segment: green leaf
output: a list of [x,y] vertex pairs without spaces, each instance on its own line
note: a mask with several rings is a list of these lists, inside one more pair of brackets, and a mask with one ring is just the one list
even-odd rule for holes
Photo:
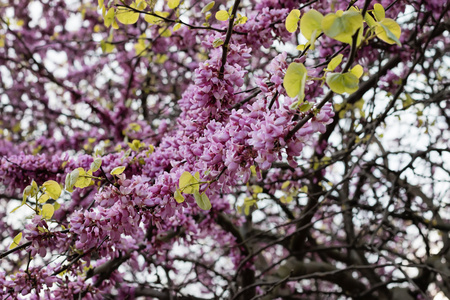
[[349,72],[343,74],[339,73],[329,73],[326,78],[326,82],[332,91],[336,93],[341,94],[345,92],[349,94],[351,94],[357,90],[359,85],[359,79],[353,74]]
[[180,29],[182,25],[181,23],[177,23],[173,28],[173,32],[174,32]]
[[379,22],[385,19],[385,11],[382,5],[377,3],[374,6],[373,12],[375,16],[375,17]]
[[194,197],[198,206],[203,210],[210,210],[212,206],[208,197],[204,192],[201,195],[197,189],[195,192],[194,190]]
[[298,96],[300,102],[304,100],[305,95],[304,93],[307,75],[307,70],[303,64],[294,62],[289,65],[286,72],[283,82],[283,85],[289,97],[293,98]]
[[132,141],[132,143],[127,143],[128,145],[132,150],[137,152],[139,149],[141,144],[140,141],[135,139],[135,140]]
[[44,204],[42,207],[42,217],[45,219],[51,219],[54,213],[54,206],[50,204]]
[[226,21],[228,20],[230,16],[227,11],[223,10],[219,10],[221,11],[216,12],[215,17],[217,20],[222,21]]
[[23,205],[26,203],[26,199],[31,195],[32,186],[30,185],[29,185],[24,189],[23,194],[22,206]]
[[114,8],[110,8],[104,17],[104,24],[106,27],[110,27],[113,23],[115,20],[115,12]]
[[51,180],[50,180],[43,183],[43,187],[45,188],[46,195],[47,193],[51,198],[56,200],[57,199],[60,197],[62,191],[61,187],[58,182]]
[[73,192],[73,188],[78,179],[80,173],[79,169],[75,169],[70,173],[66,175],[65,184],[65,189],[70,192]]
[[245,215],[248,216],[250,212],[250,207],[253,205],[250,205],[246,204],[244,210]]
[[194,173],[194,177],[197,181],[198,183],[200,180],[200,174],[198,171]]
[[354,74],[358,79],[361,77],[364,71],[362,66],[358,64],[359,65],[354,66],[350,71],[350,73]]
[[31,189],[30,193],[31,197],[35,197],[37,194],[39,190],[37,183],[33,180],[31,184]]
[[50,198],[49,194],[45,193],[46,194],[42,194],[40,198],[39,196],[38,202],[40,203],[44,203]]
[[293,196],[291,195],[287,195],[280,197],[280,201],[281,203],[285,203],[285,204],[289,203],[293,201]]
[[181,203],[185,201],[185,197],[181,194],[180,189],[177,189],[174,194],[174,196],[175,200],[179,203]]
[[114,44],[110,43],[111,42],[103,41],[103,39],[100,43],[100,47],[101,47],[103,53],[111,53],[115,48]]
[[[123,24],[128,25],[133,24],[137,22],[140,14],[128,8],[124,7],[118,7],[116,11],[115,15],[118,21]],[[137,9],[137,3],[133,3],[129,6],[136,9]]]
[[119,167],[115,167],[110,173],[112,175],[119,175],[124,172],[124,171],[126,167],[127,166],[117,166]]
[[102,158],[95,158],[93,162],[92,162],[90,166],[90,170],[93,172],[97,171],[101,166],[102,162]]
[[23,204],[22,205],[15,207],[13,210],[12,209],[10,213],[12,213],[16,211],[18,209],[23,206]]
[[399,39],[401,35],[401,28],[398,23],[391,19],[386,18],[379,22],[379,26],[376,27],[375,32],[378,38],[389,44],[396,44],[401,47],[401,41],[400,43]]
[[13,249],[18,246],[22,238],[22,232],[20,232],[20,233],[16,235],[13,239],[13,241],[9,248],[9,249]]
[[253,193],[258,194],[263,192],[263,188],[257,185],[253,185],[252,187]]
[[88,176],[92,176],[92,170],[90,170],[87,172],[82,168],[78,168],[79,172],[79,176],[75,184],[75,187],[82,188],[84,188],[90,185],[92,180],[93,179]]
[[343,56],[344,55],[340,54],[336,56],[328,63],[327,70],[329,71],[333,71],[342,61]]
[[212,9],[214,7],[215,3],[215,1],[212,1],[206,5],[202,8],[201,13],[205,13]]
[[302,104],[299,108],[300,112],[306,112],[310,110],[313,106],[314,105],[308,102],[306,102]]
[[168,4],[169,8],[174,9],[178,7],[180,3],[180,0],[168,0]]
[[160,28],[158,31],[159,34],[163,37],[170,37],[172,33],[171,32],[168,28]]
[[300,11],[297,9],[293,9],[289,14],[286,19],[285,22],[285,26],[288,32],[292,33],[296,31],[298,27],[298,23],[300,19]]
[[213,45],[214,48],[216,48],[222,45],[223,43],[224,45],[224,41],[220,38],[218,38],[214,40],[212,45]]
[[324,33],[328,36],[339,41],[350,44],[352,43],[352,37],[356,32],[363,24],[363,19],[360,13],[354,10],[351,10],[344,12],[340,10],[335,14],[329,14],[324,17],[322,21],[322,28]]
[[283,189],[283,190],[287,188],[290,184],[291,183],[288,179],[288,181],[286,181],[282,184],[281,189]]
[[[156,24],[160,23],[165,20],[162,18],[166,18],[169,16],[169,12],[154,11],[154,15],[151,15],[147,14],[144,16],[144,20],[149,23],[152,24]],[[139,128],[141,127],[138,124]],[[134,130],[137,131],[139,130]]]
[[377,26],[377,22],[375,20],[370,14],[366,13],[364,17],[365,22],[369,25],[370,28],[373,28]]
[[[187,194],[191,194],[195,191],[199,191],[199,173],[197,177],[197,178],[191,175],[189,172],[185,171],[180,177],[179,182],[179,187],[182,192]],[[197,175],[198,171],[196,174]]]
[[135,7],[136,9],[141,11],[145,9],[147,6],[146,0],[137,0],[136,3],[136,7]]
[[300,30],[303,36],[307,39],[313,44],[311,41],[311,38],[314,32],[316,37],[322,32],[322,25],[323,15],[319,12],[316,10],[312,9],[304,14],[300,21]]

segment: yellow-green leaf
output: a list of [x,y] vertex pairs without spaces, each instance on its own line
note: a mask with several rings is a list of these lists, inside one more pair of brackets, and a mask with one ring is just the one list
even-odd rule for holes
[[283,81],[283,85],[289,97],[293,98],[297,96],[300,102],[304,99],[305,95],[304,93],[307,75],[307,70],[303,64],[294,62],[289,65],[287,70]]
[[285,204],[289,203],[293,201],[293,196],[291,195],[287,195],[280,197],[280,201],[281,203],[285,203]]
[[306,112],[310,110],[313,106],[313,104],[308,102],[307,100],[306,102],[302,103],[304,104],[301,104],[299,108],[300,112]]
[[288,181],[286,181],[282,184],[281,189],[283,189],[283,190],[287,188],[290,184],[291,183],[288,179]]
[[93,162],[92,162],[90,166],[90,170],[93,172],[97,171],[101,166],[102,162],[102,158],[95,158]]
[[358,65],[355,66],[349,71],[353,74],[359,79],[362,75],[364,71],[362,66],[358,64]]
[[33,180],[32,179],[31,188],[30,195],[33,197],[35,197],[37,194],[39,190],[37,183]]
[[40,203],[44,203],[50,198],[49,194],[45,193],[46,194],[42,194],[40,198],[39,196],[38,202]]
[[373,12],[378,22],[382,21],[384,18],[385,20],[385,11],[382,5],[377,3],[374,6]]
[[220,21],[224,21],[228,20],[230,16],[229,15],[227,11],[225,10],[221,10],[217,12],[216,11],[215,18]]
[[18,246],[22,238],[22,232],[20,232],[20,233],[16,235],[13,239],[13,241],[9,248],[9,249],[13,249]]
[[82,188],[84,188],[90,185],[92,181],[92,178],[89,177],[92,176],[92,170],[88,170],[88,172],[87,172],[82,168],[78,168],[79,172],[79,176],[75,184],[75,187]]
[[326,82],[332,91],[339,94],[345,93],[351,94],[357,90],[358,88],[359,83],[359,79],[353,74],[349,72],[343,74],[339,73],[329,73],[326,78]]
[[285,22],[285,26],[288,32],[292,33],[296,31],[298,27],[298,23],[300,19],[300,11],[297,9],[293,9],[289,14],[287,17]]
[[23,197],[22,204],[23,206],[26,202],[27,197],[31,195],[32,186],[30,185],[29,185],[24,189],[23,193]]
[[198,206],[203,210],[209,210],[211,209],[211,205],[210,201],[208,197],[204,192],[201,195],[197,189],[195,192],[194,190],[194,197]]
[[46,194],[48,194],[51,198],[56,200],[57,199],[60,197],[62,189],[58,182],[51,180],[49,180],[45,182],[44,181],[43,186],[45,189]]
[[[156,24],[160,23],[165,20],[162,18],[165,18],[169,16],[169,12],[154,11],[154,15],[152,15],[146,14],[144,18],[145,21],[151,24]],[[139,130],[134,130],[137,131]]]
[[100,47],[101,47],[103,53],[111,53],[115,48],[114,44],[113,44],[110,42],[102,40],[100,43]]
[[205,13],[212,9],[214,7],[215,3],[215,1],[212,1],[206,5],[202,8],[201,13]]
[[42,207],[42,217],[45,219],[51,219],[52,215],[53,217],[54,210],[54,206],[50,204],[44,204]]
[[70,192],[74,191],[73,190],[73,188],[78,179],[80,171],[78,170],[80,169],[75,169],[70,173],[66,175],[65,184],[65,189]]
[[[115,15],[118,21],[123,24],[130,25],[128,24],[133,24],[137,22],[140,14],[128,8],[124,7],[118,7],[116,11]],[[136,9],[137,7],[136,3],[133,3],[129,6]]]
[[181,193],[179,189],[177,189],[174,194],[174,199],[179,203],[180,203],[184,202],[185,198]]
[[55,211],[59,209],[61,206],[58,202],[55,202],[53,205]]
[[119,167],[115,167],[110,173],[112,175],[119,175],[124,172],[124,171],[126,167],[124,166],[117,166]]
[[23,204],[16,207],[12,210],[11,211],[10,213],[12,213],[16,211],[18,209],[23,206],[23,205]]
[[168,0],[168,4],[169,8],[174,9],[179,6],[180,2],[180,0]]
[[352,37],[356,32],[363,24],[363,19],[360,13],[354,10],[350,10],[345,12],[339,11],[335,14],[329,14],[324,17],[322,21],[322,29],[325,34],[330,37],[337,40],[348,44],[352,43]]
[[161,36],[164,37],[170,37],[172,33],[171,32],[168,28],[160,28],[158,31]]
[[263,188],[257,185],[253,185],[252,187],[253,191],[253,193],[258,194],[263,192]]
[[177,23],[173,28],[173,32],[174,32],[180,29],[182,25],[181,23]]
[[[189,172],[185,171],[180,177],[179,182],[179,187],[181,191],[187,194],[191,194],[195,191],[199,191],[199,173],[197,177],[197,178],[191,175]],[[198,171],[197,173],[194,175],[197,175]]]
[[386,18],[379,22],[379,26],[376,27],[375,32],[378,38],[389,44],[396,44],[400,46],[401,46],[401,41],[400,43],[399,39],[401,35],[401,28],[398,23],[391,19],[387,18]]
[[180,189],[181,189],[187,186],[191,180],[192,176],[193,177],[189,172],[185,171],[185,173],[184,171],[180,177],[179,181],[179,185]]
[[323,15],[319,12],[316,10],[312,9],[304,14],[301,19],[300,22],[300,30],[303,36],[307,39],[311,41],[311,38],[314,32],[316,37],[322,32],[322,25]]
[[147,6],[146,0],[137,0],[136,3],[136,7],[135,7],[136,9],[141,11],[145,9]]
[[364,17],[365,22],[369,25],[370,28],[373,28],[377,26],[377,22],[375,20],[370,14],[366,13]]
[[342,61],[343,56],[344,55],[340,54],[336,56],[328,63],[327,70],[329,71],[333,71]]
[[111,26],[115,20],[115,12],[114,8],[110,8],[104,17],[104,25],[107,27]]
[[132,150],[137,152],[139,149],[141,144],[140,141],[135,139],[135,140],[132,141],[132,143],[128,143],[128,145]]
[[212,45],[213,45],[214,48],[216,48],[224,44],[224,41],[220,38],[218,38],[214,40]]

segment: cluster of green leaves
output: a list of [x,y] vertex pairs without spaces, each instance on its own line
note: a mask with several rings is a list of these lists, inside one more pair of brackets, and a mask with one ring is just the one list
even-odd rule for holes
[[[43,219],[50,220],[56,210],[60,208],[60,204],[55,200],[59,199],[62,193],[62,185],[53,180],[46,181],[40,186],[33,180],[30,185],[26,186],[23,192],[22,204],[13,209],[11,213],[15,212],[16,210],[25,205],[33,210],[36,215],[41,215]],[[85,188],[95,184],[94,179],[103,180],[103,178],[93,176],[93,173],[100,169],[102,162],[102,157],[98,157],[93,160],[88,171],[81,167],[72,171],[66,175],[64,187],[66,191],[73,192],[74,188]],[[114,176],[122,174],[126,167],[124,166],[118,166],[111,170],[110,174]],[[19,233],[13,240],[10,249],[12,249],[18,246],[23,233]],[[139,148],[140,144],[133,141],[130,147]],[[46,203],[50,198],[54,200],[53,204]],[[34,205],[33,208],[27,201]]]
[[[385,17],[385,11],[382,5],[378,4],[375,4],[373,9],[372,14],[365,14],[365,22],[369,25],[371,30],[373,34],[369,37],[371,38],[375,36],[389,44],[396,44],[401,46],[399,39],[401,35],[401,28],[399,24],[395,20]],[[371,16],[374,15],[375,19]]]
[[[298,24],[300,21],[300,32],[309,42],[304,45],[299,45],[297,49],[302,50],[309,48],[314,50],[315,41],[320,34],[324,34],[338,41],[349,44],[353,44],[355,33],[356,35],[356,43],[351,47],[359,47],[363,40],[368,40],[377,37],[387,43],[401,45],[399,39],[401,32],[400,26],[392,19],[385,18],[385,9],[379,4],[375,4],[373,10],[365,14],[364,19],[358,8],[352,7],[347,11],[340,10],[335,13],[331,13],[324,16],[319,12],[313,9],[307,12],[301,17],[301,12],[297,9],[292,10],[287,17],[285,24],[287,30],[292,33],[298,31]],[[333,72],[342,62],[343,57],[340,53],[332,59],[324,70],[325,75],[320,78],[309,78],[307,69],[302,63],[294,62],[288,66],[283,83],[283,85],[289,97],[293,98],[298,97],[298,104],[302,103],[305,97],[305,87],[307,79],[323,80],[333,92],[340,94],[346,93],[351,94],[357,90],[359,86],[359,80],[363,73],[363,68],[359,65],[354,66],[349,72]],[[369,25],[364,36],[363,31],[364,21]]]
[[263,192],[263,188],[259,186],[256,185],[248,186],[248,189],[252,196],[244,198],[244,202],[242,206],[238,206],[237,208],[239,213],[241,214],[242,212],[242,208],[244,208],[244,211],[245,215],[249,215],[250,211],[250,208],[254,206],[256,208],[258,208],[257,203],[259,199],[259,194]]
[[[41,218],[48,220],[52,218],[54,211],[60,208],[60,204],[56,200],[61,196],[62,190],[60,184],[53,180],[46,181],[40,186],[33,180],[31,184],[26,187],[23,192],[22,204],[12,210],[11,213],[15,212],[18,209],[23,206],[26,206],[33,210],[34,213],[43,217]],[[22,232],[21,232],[15,236],[12,243],[9,248],[12,249],[18,246],[21,240],[22,236]],[[53,204],[47,203],[50,198],[55,200]],[[29,203],[31,204],[27,203],[27,199]],[[34,207],[31,206],[34,204]]]
[[[49,180],[45,182],[39,187],[35,181],[33,180],[31,184],[26,187],[23,192],[22,204],[12,210],[11,213],[15,211],[24,205],[30,207],[36,214],[41,215],[46,219],[50,219],[53,215],[54,211],[58,209],[61,206],[55,201],[53,205],[46,203],[50,198],[57,200],[60,196],[62,192],[61,186],[57,182],[53,180]],[[30,206],[27,202],[27,200],[35,204],[34,208]]]
[[211,210],[211,205],[210,201],[204,190],[200,195],[200,185],[204,183],[209,183],[200,181],[200,175],[198,171],[193,175],[186,171],[180,176],[179,182],[179,186],[175,192],[174,195],[175,200],[179,203],[181,203],[185,201],[183,194],[192,194],[194,197],[198,206],[204,210]]
[[[114,33],[113,29],[119,29],[119,23],[126,25],[135,24],[139,19],[141,12],[148,8],[143,19],[150,25],[161,25],[170,14],[170,12],[164,11],[155,11],[154,8],[155,3],[151,2],[149,8],[146,0],[136,0],[129,5],[115,6],[108,9],[103,0],[98,0],[98,6],[102,11],[102,15],[104,19],[104,25],[107,27],[112,27],[111,32],[107,39],[100,44],[103,52],[108,53],[114,50],[113,39]],[[152,46],[145,44],[146,36],[144,32],[140,37],[135,45],[136,55],[141,56],[151,54],[147,50]],[[167,26],[159,28],[159,34],[163,37],[170,37],[174,31],[178,30],[182,24],[178,20],[171,30]],[[167,4],[169,8],[175,11],[175,15],[179,18],[179,11],[178,9],[181,4],[182,0],[168,0]]]
[[346,113],[350,113],[352,115],[352,119],[356,114],[357,118],[361,117],[365,117],[365,111],[363,108],[365,101],[361,97],[361,99],[355,102],[354,104],[346,103],[345,102],[341,104],[339,103],[334,104],[334,108],[337,113],[338,111],[340,119],[344,118]]

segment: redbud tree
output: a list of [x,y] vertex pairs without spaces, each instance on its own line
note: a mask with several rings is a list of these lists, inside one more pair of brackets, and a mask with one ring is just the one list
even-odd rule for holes
[[309,1],[247,0],[134,0],[88,1],[72,0],[4,0],[0,2],[0,290],[1,299],[413,299],[450,298],[450,112],[449,3],[445,0],[313,0]]

